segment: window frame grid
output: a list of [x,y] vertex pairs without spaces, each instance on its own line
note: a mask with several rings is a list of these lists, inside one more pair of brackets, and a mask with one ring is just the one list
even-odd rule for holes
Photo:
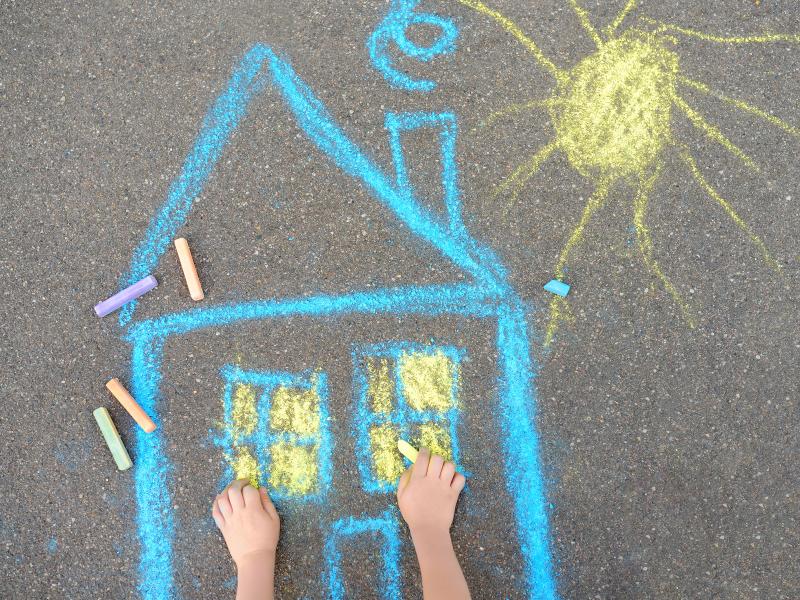
[[[460,473],[460,449],[457,432],[461,409],[458,394],[460,388],[461,366],[467,351],[452,346],[433,343],[425,344],[413,342],[389,342],[353,347],[353,358],[355,395],[357,399],[353,430],[356,446],[358,468],[364,490],[371,494],[387,493],[396,490],[396,482],[388,483],[377,478],[372,465],[369,431],[372,426],[390,424],[398,428],[401,438],[406,439],[413,426],[429,423],[440,425],[447,430],[450,437],[453,461]],[[418,411],[408,405],[400,373],[400,355],[418,352],[430,356],[442,352],[454,366],[450,391],[451,407],[442,413],[430,409]],[[368,395],[368,375],[366,365],[366,360],[387,358],[393,361],[391,371],[393,379],[394,407],[388,415],[373,411]]]
[[[237,445],[250,445],[266,473],[271,466],[271,445],[278,442],[290,443],[303,447],[317,447],[318,488],[316,492],[300,496],[288,494],[284,490],[271,487],[267,475],[262,485],[268,486],[271,499],[279,501],[286,500],[306,502],[311,501],[320,502],[327,496],[332,480],[332,457],[333,443],[329,428],[328,395],[327,374],[319,371],[305,371],[298,373],[279,371],[268,371],[246,370],[234,364],[225,364],[219,372],[225,383],[223,400],[224,408],[224,434],[221,444],[226,452],[233,453],[235,448],[232,431],[233,393],[236,385],[251,385],[257,388],[256,413],[258,417],[258,423],[253,433],[238,438]],[[279,386],[315,391],[319,399],[319,429],[316,435],[304,435],[283,431],[273,431],[270,426],[270,415],[273,393]],[[226,461],[228,481],[234,476],[233,469]]]

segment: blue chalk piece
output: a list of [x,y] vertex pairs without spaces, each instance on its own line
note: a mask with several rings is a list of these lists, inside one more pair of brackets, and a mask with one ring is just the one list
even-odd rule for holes
[[566,297],[570,289],[570,285],[558,280],[554,279],[548,282],[544,287],[545,290],[554,294],[558,295],[562,297]]
[[107,299],[97,304],[94,308],[96,314],[100,317],[104,317],[122,306],[144,294],[151,290],[157,286],[157,281],[154,276],[149,275]]

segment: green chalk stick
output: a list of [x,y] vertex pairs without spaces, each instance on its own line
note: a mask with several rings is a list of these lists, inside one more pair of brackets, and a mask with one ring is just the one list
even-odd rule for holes
[[132,467],[132,462],[120,436],[106,408],[101,406],[92,412],[107,445],[110,450],[119,470],[123,471]]

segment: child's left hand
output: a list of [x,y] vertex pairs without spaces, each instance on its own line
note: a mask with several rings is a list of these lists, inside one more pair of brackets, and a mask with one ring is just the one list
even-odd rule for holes
[[224,538],[233,560],[239,568],[246,560],[275,554],[280,530],[280,520],[277,512],[264,487],[258,490],[252,487],[247,480],[241,479],[233,482],[214,499],[212,515]]

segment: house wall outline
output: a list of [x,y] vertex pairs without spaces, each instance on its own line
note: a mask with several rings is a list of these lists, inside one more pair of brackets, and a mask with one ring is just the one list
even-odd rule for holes
[[[449,185],[448,222],[441,221],[417,201],[409,184],[398,185],[349,138],[291,66],[267,46],[256,43],[233,71],[227,87],[208,111],[194,145],[169,191],[165,202],[152,219],[140,245],[135,249],[125,283],[149,275],[183,223],[252,99],[270,86],[278,90],[306,136],[342,170],[361,182],[368,191],[416,235],[473,278],[471,283],[396,287],[334,295],[248,301],[229,305],[206,306],[133,322],[135,303],[129,304],[119,317],[125,331],[124,337],[131,345],[131,385],[134,396],[159,426],[161,422],[159,403],[164,344],[169,336],[237,323],[302,316],[324,318],[345,315],[377,315],[468,316],[496,322],[498,410],[499,428],[505,435],[503,442],[506,485],[514,505],[519,546],[522,553],[530,598],[556,598],[556,589],[550,550],[544,484],[540,469],[538,436],[535,427],[535,378],[538,368],[530,353],[527,307],[508,282],[505,268],[493,252],[473,239],[452,212],[458,205],[456,173],[443,170],[446,193]],[[172,550],[176,522],[170,499],[170,463],[161,427],[151,434],[135,431],[137,523],[140,545],[140,592],[146,600],[176,597]],[[396,167],[402,130],[437,123],[443,125],[443,164],[454,164],[456,117],[450,113],[411,113],[386,117]]]

